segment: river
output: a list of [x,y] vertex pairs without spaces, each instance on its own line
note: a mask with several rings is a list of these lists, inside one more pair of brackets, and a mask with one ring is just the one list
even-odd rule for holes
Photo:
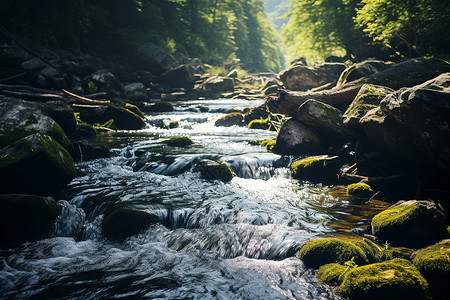
[[[389,205],[375,200],[367,202],[347,197],[342,187],[316,185],[292,180],[288,166],[294,159],[269,153],[263,147],[252,145],[250,141],[276,138],[275,132],[237,127],[215,127],[214,122],[231,108],[241,109],[262,104],[260,100],[218,100],[196,100],[176,102],[174,113],[147,115],[147,128],[137,131],[126,131],[100,135],[95,141],[112,146],[112,157],[76,164],[87,174],[72,181],[58,199],[63,208],[63,213],[57,221],[51,238],[27,244],[15,249],[0,252],[0,298],[29,299],[110,299],[127,298],[150,299],[338,299],[327,286],[316,281],[313,270],[306,270],[295,254],[305,241],[369,225],[371,216]],[[158,215],[162,222],[120,243],[109,242],[102,235],[100,224],[106,207],[112,203],[126,203]],[[229,164],[236,175],[230,183],[211,182],[200,179],[199,174],[191,172],[192,163],[199,158],[219,159]],[[170,147],[162,142],[172,136],[188,136],[196,143],[187,149]],[[172,121],[179,121],[180,127],[175,129],[160,128]]]

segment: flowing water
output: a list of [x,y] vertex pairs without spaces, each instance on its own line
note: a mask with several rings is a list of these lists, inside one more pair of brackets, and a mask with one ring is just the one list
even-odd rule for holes
[[[340,187],[308,184],[292,179],[288,167],[293,158],[268,153],[264,147],[251,145],[249,141],[275,138],[275,132],[238,127],[215,127],[214,122],[231,108],[255,107],[263,102],[255,100],[220,100],[177,101],[175,112],[168,114],[155,114],[147,116],[147,128],[139,131],[111,133],[99,136],[96,141],[113,146],[113,157],[80,163],[76,166],[87,174],[72,181],[61,196],[59,203],[63,208],[63,213],[55,224],[52,238],[26,244],[16,249],[0,252],[0,298],[29,299],[110,299],[123,298],[166,299],[338,299],[327,287],[317,282],[313,271],[305,269],[302,262],[294,256],[304,242],[318,237],[367,225],[372,215],[388,205],[377,200],[366,203],[347,197]],[[103,237],[100,225],[106,208],[113,203],[125,203],[158,215],[162,222],[120,243],[109,242]],[[218,159],[229,164],[236,175],[230,183],[204,181],[190,169],[198,158]],[[172,136],[188,136],[196,143],[188,148],[175,148],[167,146],[162,142]],[[175,129],[165,129],[170,121],[179,121],[180,127]]]

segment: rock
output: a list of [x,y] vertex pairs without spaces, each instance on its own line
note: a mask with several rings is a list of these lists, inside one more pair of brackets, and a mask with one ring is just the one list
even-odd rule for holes
[[172,112],[174,109],[173,105],[167,102],[157,102],[153,104],[145,107],[143,110],[145,112]]
[[144,211],[124,206],[116,208],[111,208],[106,212],[102,222],[102,228],[103,232],[108,239],[121,242],[127,238],[140,232],[159,222],[159,217],[153,214]]
[[393,122],[398,130],[405,139],[399,140],[394,144],[386,145],[392,150],[396,150],[396,153],[409,159],[427,164],[439,165],[443,169],[450,169],[450,131],[449,127],[450,121],[450,73],[445,73],[437,77],[415,87],[402,89],[385,97],[380,103],[380,107],[383,113],[387,115]]
[[430,290],[432,293],[433,299],[447,299],[450,292],[450,240],[446,239],[438,243],[423,249],[416,251],[413,255],[413,263],[428,282],[430,286]]
[[240,113],[230,113],[220,118],[215,122],[215,126],[231,127],[232,126],[243,126],[245,125],[244,120],[244,116]]
[[85,140],[80,141],[72,142],[71,146],[67,148],[69,152],[74,161],[84,161],[93,160],[99,158],[105,158],[111,156],[110,150],[106,147],[93,144]]
[[42,87],[48,89],[61,89],[66,88],[68,87],[66,75],[64,74],[52,67],[47,65],[47,66],[38,73],[36,81]]
[[331,263],[337,263],[342,264],[353,259],[356,264],[360,265],[367,264],[368,260],[362,249],[350,242],[336,238],[325,238],[323,239],[318,239],[309,241],[304,244],[300,250],[298,256],[304,263],[306,268],[318,268],[323,265]]
[[225,182],[225,183],[231,181],[233,177],[233,173],[228,165],[223,163],[205,159],[204,159],[197,162],[194,167],[193,172],[200,172],[201,179],[210,180],[219,180]]
[[279,74],[280,79],[285,87],[290,90],[299,91],[305,91],[313,88],[318,87],[331,82],[337,82],[341,73],[345,70],[345,64],[341,63],[323,63],[315,66],[295,65]]
[[4,147],[27,136],[35,133],[39,133],[49,135],[63,146],[67,146],[69,141],[66,135],[59,125],[54,120],[47,116],[45,116],[36,103],[8,97],[0,96],[0,147]]
[[65,149],[49,136],[43,135],[37,133],[19,140],[1,149],[0,150],[0,171],[1,193],[25,193],[41,195],[54,194],[56,190],[63,187],[73,179],[77,174],[77,170],[74,168],[72,159],[69,153]]
[[259,129],[268,130],[271,128],[271,124],[269,119],[268,118],[266,119],[257,119],[253,120],[248,124],[248,128],[253,129]]
[[171,55],[164,51],[154,43],[149,42],[140,46],[135,56],[131,57],[134,61],[135,66],[139,68],[144,68],[149,70],[153,73],[159,75],[170,69],[174,65],[177,63],[176,59]]
[[100,70],[88,76],[83,79],[84,85],[85,90],[91,93],[99,92],[101,91],[106,92],[108,97],[118,97],[124,90],[123,86],[115,76],[114,74],[107,70]]
[[317,277],[320,281],[332,286],[339,286],[342,282],[345,274],[349,269],[349,268],[341,264],[335,263],[330,263],[332,264],[328,264],[321,266],[318,270]]
[[400,201],[386,210],[376,215],[372,220],[372,234],[376,236],[382,241],[386,241],[395,246],[402,246],[414,248],[426,246],[448,236],[446,221],[443,213],[439,211],[433,202],[425,201],[409,200],[411,201]]
[[298,121],[294,119],[290,119],[282,126],[277,136],[276,145],[273,149],[274,152],[278,154],[293,155],[304,155],[313,154],[326,149],[322,149],[321,142],[317,133]]
[[56,201],[49,197],[43,197],[31,195],[11,194],[0,194],[0,249],[17,246],[24,242],[32,242],[48,236],[56,219],[61,212],[61,207],[57,205]]
[[300,122],[310,127],[319,134],[322,141],[327,141],[327,144],[330,145],[339,141],[345,141],[349,139],[350,135],[346,129],[342,122],[342,111],[327,104],[313,100],[308,100],[300,106],[297,113],[297,117]]
[[355,64],[345,69],[341,75],[338,81],[337,85],[338,87],[348,82],[350,82],[366,76],[374,74],[385,70],[391,67],[394,64],[390,62],[386,62],[375,60],[368,60],[360,63]]
[[181,88],[192,89],[194,86],[196,80],[195,76],[195,72],[194,68],[189,65],[186,64],[170,69],[163,74],[160,79],[161,83],[173,88]]
[[248,125],[251,121],[255,120],[266,119],[269,117],[269,113],[267,110],[266,106],[263,104],[263,105],[253,108],[248,111],[244,113],[244,123]]
[[199,91],[207,95],[216,95],[222,93],[229,92],[233,92],[234,90],[234,86],[233,79],[226,77],[214,76],[205,80],[198,88]]
[[348,124],[353,127],[361,129],[359,122],[361,118],[365,116],[367,112],[373,109],[378,107],[381,101],[387,95],[394,92],[394,90],[384,87],[370,84],[366,84],[362,86],[357,95],[345,112],[343,116],[343,123]]
[[372,188],[368,184],[364,183],[357,183],[353,184],[350,184],[347,188],[347,194],[355,196],[360,197],[368,198],[374,195],[374,192]]
[[144,85],[145,84],[139,83],[141,82],[137,82],[135,83],[131,83],[127,85],[124,86],[124,96],[128,98],[129,100],[142,101],[146,100],[147,96],[147,91]]
[[321,156],[314,156],[305,158],[297,161],[293,163],[290,167],[292,175],[295,179],[315,182],[328,183],[337,181],[337,174],[339,174],[340,168],[342,165],[341,159],[337,156],[319,155]]
[[[51,118],[58,123],[58,124],[69,138],[74,138],[76,134],[77,121],[73,110],[70,106],[62,102],[53,101],[51,102],[39,103],[38,106],[41,110],[43,114]],[[60,142],[60,144],[64,144],[64,142]]]
[[135,130],[143,128],[145,125],[144,119],[126,107],[111,105],[106,106],[94,107],[77,107],[76,109],[80,114],[80,119],[90,124],[102,124],[112,119],[116,128],[120,130]]
[[89,138],[94,137],[97,135],[97,131],[93,126],[88,124],[84,122],[79,122],[76,127],[76,131],[75,136],[77,138]]
[[180,124],[179,126],[179,121],[171,121],[169,124],[169,129],[172,129],[179,128]]
[[427,291],[428,287],[427,281],[424,279],[417,269],[406,261],[399,262],[396,260],[372,264],[350,269],[345,275],[341,285],[337,289],[337,293],[345,297],[350,300],[357,299],[415,299],[419,300],[428,299]]
[[190,138],[182,136],[183,137],[173,137],[166,141],[164,142],[168,145],[174,147],[187,147],[195,143],[190,139]]
[[276,144],[276,140],[264,140],[260,142],[260,146],[265,147],[266,147],[266,148],[269,152],[273,152],[273,148],[274,148]]

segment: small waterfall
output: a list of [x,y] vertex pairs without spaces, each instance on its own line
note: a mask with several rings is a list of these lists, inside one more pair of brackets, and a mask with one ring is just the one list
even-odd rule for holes
[[85,223],[86,215],[82,209],[75,206],[64,200],[58,201],[58,205],[62,207],[62,212],[55,222],[52,236],[59,237],[72,237],[77,238],[83,229]]

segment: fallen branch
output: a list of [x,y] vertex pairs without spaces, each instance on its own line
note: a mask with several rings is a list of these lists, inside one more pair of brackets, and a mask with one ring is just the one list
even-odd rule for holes
[[18,78],[22,77],[28,74],[25,72],[18,74],[4,78],[0,79],[0,82],[3,82]]
[[101,105],[105,105],[110,103],[110,101],[108,100],[95,100],[80,96],[63,89],[62,92],[64,94],[68,96],[72,99],[78,102],[85,104],[91,104],[95,105],[96,104]]
[[379,177],[370,177],[354,174],[350,174],[341,172],[339,175],[339,179],[342,179],[357,183],[360,182],[366,183],[370,185],[370,184],[374,184],[386,181],[405,178],[408,177],[408,174],[401,174],[389,176]]

